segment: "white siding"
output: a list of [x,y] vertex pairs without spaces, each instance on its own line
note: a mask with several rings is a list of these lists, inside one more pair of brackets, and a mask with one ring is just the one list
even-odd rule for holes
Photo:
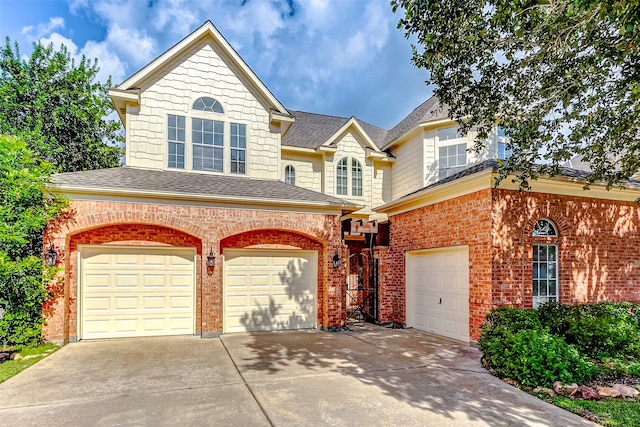
[[284,180],[285,167],[288,165],[292,165],[295,169],[295,185],[315,191],[322,192],[322,162],[320,156],[313,156],[295,155],[286,153],[282,155],[282,158],[280,172],[280,179]]
[[[229,172],[228,122],[247,124],[247,175],[252,177],[279,178],[279,134],[271,131],[269,123],[269,113],[248,87],[248,83],[222,58],[220,49],[212,41],[201,43],[171,64],[164,73],[143,84],[141,88],[141,107],[134,109],[130,108],[128,112],[127,145],[127,165],[161,169],[167,167],[167,143],[166,138],[167,114],[186,115],[190,114],[226,121],[225,160],[225,172]],[[202,96],[210,96],[219,101],[224,109],[224,115],[213,113],[193,113],[191,109],[193,101]],[[190,165],[191,150],[187,148],[186,157],[187,171]],[[190,139],[190,118],[187,118],[187,147]]]
[[424,186],[423,170],[423,133],[419,132],[418,134],[409,140],[393,148],[392,153],[396,158],[392,170],[392,197],[394,200],[407,194],[417,190]]

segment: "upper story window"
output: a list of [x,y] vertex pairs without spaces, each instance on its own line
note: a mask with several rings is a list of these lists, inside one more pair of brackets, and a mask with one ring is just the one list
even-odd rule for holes
[[362,171],[362,167],[359,161],[354,158],[352,160],[352,196],[363,196],[363,184]]
[[213,98],[209,97],[201,97],[194,102],[193,107],[194,110],[213,112],[219,113],[223,114],[224,113],[223,109],[221,105],[218,101]]
[[338,162],[336,170],[336,194],[341,195],[350,195],[359,197],[363,195],[363,169],[361,164],[357,159],[345,157]]
[[295,185],[295,169],[292,165],[288,165],[285,167],[284,180],[287,184]]
[[347,166],[348,158],[345,157],[338,162],[336,172],[336,193],[339,195],[348,195],[348,168]]
[[453,126],[451,127],[450,127],[438,129],[438,139],[441,141],[456,139],[463,137],[462,133],[461,133],[459,128],[457,126]]
[[466,157],[467,143],[452,145],[451,146],[439,147],[439,179],[443,179],[456,173],[466,168]]
[[512,156],[512,150],[508,146],[508,141],[509,137],[505,133],[504,129],[498,126],[497,129],[497,159],[504,160]]
[[246,125],[242,124],[232,123],[230,125],[230,135],[231,157],[231,173],[244,174],[246,173],[245,167],[246,165]]
[[[554,301],[558,301],[558,272],[559,268],[558,253],[558,245],[552,240],[545,239],[544,243],[533,243],[532,289],[533,307],[534,309],[547,302]],[[558,232],[554,224],[549,219],[540,219],[535,225],[532,235],[535,237],[549,237],[554,238],[558,237]]]
[[185,150],[186,134],[185,119],[183,116],[169,115],[168,118],[168,166],[172,168],[179,168],[184,169],[185,165]]
[[[171,168],[240,174],[246,174],[247,154],[247,128],[245,124],[229,122],[224,117],[224,110],[221,104],[213,98],[207,97],[201,97],[194,102],[192,112],[188,116],[169,114],[167,122],[167,132],[168,148],[167,165]],[[185,136],[190,134],[190,140]]]

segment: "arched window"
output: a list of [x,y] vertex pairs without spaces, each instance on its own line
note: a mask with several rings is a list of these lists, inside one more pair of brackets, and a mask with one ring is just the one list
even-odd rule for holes
[[223,109],[221,105],[218,101],[213,98],[209,97],[201,97],[194,102],[193,107],[194,110],[204,111],[211,112],[220,113],[224,113]]
[[336,172],[336,193],[339,195],[348,195],[348,171],[347,162],[349,160],[345,157],[338,162]]
[[359,161],[354,158],[352,160],[352,196],[362,196],[363,185],[362,178],[362,167]]
[[558,301],[558,284],[559,278],[558,245],[548,239],[558,237],[558,232],[556,227],[553,222],[547,219],[541,219],[535,224],[532,235],[539,238],[542,237],[543,243],[533,243],[533,282],[532,284],[533,308],[536,308],[545,303],[552,301]]
[[295,168],[291,165],[287,165],[285,168],[284,181],[288,184],[295,185]]
[[534,227],[533,236],[548,236],[557,237],[558,235],[557,230],[554,224],[550,220],[546,219],[541,219],[537,221]]

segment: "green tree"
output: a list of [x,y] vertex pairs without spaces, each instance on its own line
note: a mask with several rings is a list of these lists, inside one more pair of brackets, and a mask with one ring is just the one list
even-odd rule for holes
[[87,60],[84,56],[77,64],[71,57],[65,46],[55,51],[52,44],[47,47],[37,43],[28,59],[22,59],[17,41],[13,47],[8,38],[5,45],[0,51],[0,133],[23,136],[36,155],[51,162],[62,172],[77,171],[119,166],[122,151],[116,144],[122,141],[119,123],[106,117],[114,110],[107,95],[110,81],[103,84],[95,81],[98,71],[97,61]]
[[499,180],[514,173],[522,188],[528,188],[530,179],[540,175],[557,175],[560,165],[575,155],[581,156],[593,172],[588,182],[602,181],[617,187],[640,170],[640,1],[583,0],[392,0],[393,11],[404,9],[404,15],[397,24],[407,37],[415,36],[418,42],[413,48],[412,62],[430,73],[428,82],[436,85],[434,92],[444,104],[450,107],[449,116],[459,121],[464,132],[475,126],[480,131],[474,149],[481,150],[490,129],[497,121],[510,137],[514,155],[501,165]]
[[2,310],[0,321],[0,345],[22,345],[35,343],[42,339],[43,307],[49,307],[62,289],[53,279],[59,269],[46,267],[42,260],[42,248],[47,234],[53,232],[71,218],[73,212],[68,209],[68,200],[59,196],[45,194],[46,186],[54,166],[48,162],[38,160],[28,148],[24,140],[12,136],[0,135],[0,306]]

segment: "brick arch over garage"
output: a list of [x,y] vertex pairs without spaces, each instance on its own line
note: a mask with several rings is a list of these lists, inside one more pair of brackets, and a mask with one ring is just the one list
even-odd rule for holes
[[105,212],[97,213],[93,213],[77,215],[72,223],[68,224],[60,234],[69,236],[73,236],[89,230],[109,226],[116,226],[128,224],[137,224],[162,227],[179,231],[188,235],[200,238],[204,235],[204,230],[200,225],[179,219],[175,216],[160,213],[111,211],[105,209]]
[[[178,229],[154,223],[133,222],[124,221],[101,225],[95,224],[83,229],[76,229],[76,233],[67,233],[67,244],[64,261],[65,271],[64,323],[60,325],[53,325],[47,328],[50,335],[60,335],[67,339],[75,340],[75,336],[78,329],[78,288],[79,284],[78,255],[78,245],[100,245],[141,246],[194,247],[196,251],[196,288],[194,292],[199,293],[201,281],[202,249],[202,241],[200,237],[192,235]],[[200,324],[199,298],[196,300],[196,323]],[[83,223],[78,222],[76,226]],[[91,216],[97,221],[95,216]]]
[[222,242],[229,237],[260,230],[277,230],[281,232],[304,236],[325,246],[340,238],[331,232],[336,228],[335,222],[327,217],[322,227],[317,227],[317,221],[312,224],[302,221],[291,220],[283,218],[275,218],[255,219],[231,224],[213,229],[209,240]]
[[[330,232],[315,230],[311,227],[306,228],[307,233],[297,230],[285,229],[279,227],[255,229],[260,221],[240,224],[248,230],[227,236],[220,240],[220,254],[224,254],[225,249],[296,249],[317,251],[318,256],[317,263],[317,324],[324,326],[339,326],[344,318],[339,297],[331,297],[330,289],[334,288],[336,283],[344,281],[342,269],[328,268],[329,260],[334,248],[330,239],[333,237],[330,230],[338,230],[334,227],[328,226]],[[223,281],[221,271],[217,270],[220,284]],[[309,234],[308,233],[320,234],[324,239]],[[287,221],[276,221],[280,226]]]

